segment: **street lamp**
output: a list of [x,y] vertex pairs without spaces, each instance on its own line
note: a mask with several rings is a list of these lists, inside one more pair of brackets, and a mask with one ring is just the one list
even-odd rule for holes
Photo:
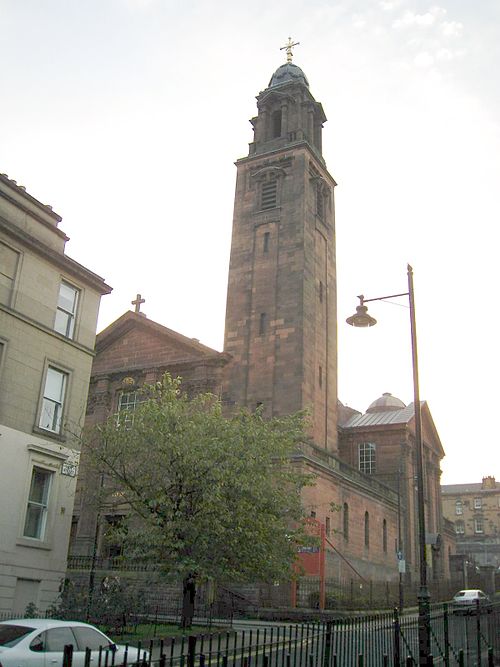
[[364,304],[374,301],[379,301],[407,295],[409,299],[410,315],[414,399],[415,429],[417,476],[417,493],[420,583],[418,598],[419,659],[420,666],[427,665],[430,652],[430,612],[429,608],[430,596],[427,585],[426,536],[423,473],[423,452],[421,418],[421,407],[419,393],[417,345],[413,276],[413,268],[407,264],[408,292],[367,299],[362,295],[358,296],[360,303],[356,309],[356,313],[346,320],[349,325],[357,327],[370,327],[376,325],[376,320],[367,313],[368,309]]

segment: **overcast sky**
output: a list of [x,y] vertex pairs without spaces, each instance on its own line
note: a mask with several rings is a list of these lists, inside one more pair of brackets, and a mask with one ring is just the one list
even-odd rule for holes
[[443,483],[478,482],[488,473],[500,480],[499,434],[496,426],[499,398],[498,256],[500,213],[500,0],[421,2],[406,0],[275,0],[182,0],[0,0],[0,169],[64,217],[60,227],[71,237],[66,253],[106,279],[115,290],[102,301],[99,330],[128,310],[137,291],[145,297],[144,312],[152,319],[215,348],[222,349],[236,159],[247,154],[252,135],[248,120],[256,113],[255,96],[266,87],[274,70],[286,59],[280,48],[290,36],[299,43],[293,61],[305,71],[314,97],[323,104],[328,119],[323,134],[323,153],[336,187],[339,357],[339,399],[362,411],[385,390],[411,403],[412,391],[409,315],[404,298],[399,305],[378,303],[369,306],[379,325],[366,331],[346,326],[361,292],[368,298],[406,291],[406,263],[414,266],[422,399],[427,400],[447,455],[443,462]]

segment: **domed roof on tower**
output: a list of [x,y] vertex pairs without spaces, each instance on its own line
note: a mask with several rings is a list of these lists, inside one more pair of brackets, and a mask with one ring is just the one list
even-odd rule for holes
[[279,67],[274,73],[269,83],[268,88],[275,87],[286,83],[295,82],[301,83],[309,89],[309,84],[307,78],[301,68],[296,65],[292,62],[293,55],[292,48],[300,44],[299,42],[294,42],[290,36],[286,45],[280,48],[280,50],[286,50],[287,62]]
[[288,62],[281,65],[274,73],[271,78],[268,86],[269,88],[292,82],[302,83],[304,85],[309,88],[309,83],[306,76],[301,68],[291,62]]
[[369,413],[386,412],[398,410],[406,408],[406,406],[401,400],[396,397],[392,396],[388,391],[380,397],[371,403],[366,412]]

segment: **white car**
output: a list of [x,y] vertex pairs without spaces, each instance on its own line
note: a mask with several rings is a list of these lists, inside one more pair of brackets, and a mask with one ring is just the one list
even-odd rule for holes
[[148,653],[136,648],[117,645],[104,634],[94,627],[85,623],[47,619],[16,619],[0,622],[0,667],[62,667],[64,646],[72,644],[73,648],[73,667],[84,667],[85,659],[85,649],[91,649],[90,666],[95,667],[110,667],[137,663],[149,659]]
[[490,601],[487,595],[481,589],[465,589],[456,593],[451,602],[452,609],[455,613],[459,613],[462,611],[466,613],[475,611],[478,608],[483,609]]

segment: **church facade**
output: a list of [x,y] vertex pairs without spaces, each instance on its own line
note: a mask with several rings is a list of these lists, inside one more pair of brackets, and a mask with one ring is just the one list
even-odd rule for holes
[[[187,391],[210,390],[220,394],[227,407],[261,408],[265,416],[281,416],[307,408],[311,417],[308,438],[297,452],[294,461],[315,475],[316,484],[303,490],[305,513],[324,526],[330,557],[326,558],[326,576],[340,576],[339,561],[345,578],[354,575],[378,581],[397,580],[402,549],[408,550],[406,578],[417,580],[415,540],[417,522],[410,479],[414,472],[414,431],[411,407],[396,408],[406,410],[404,421],[363,422],[363,415],[340,404],[337,397],[337,335],[334,180],[327,169],[322,153],[322,130],[326,117],[321,104],[313,98],[305,73],[289,59],[275,71],[266,89],[257,96],[258,115],[250,120],[255,134],[247,156],[238,160],[227,299],[224,353],[214,351],[148,320],[142,313],[127,313],[97,336],[96,356],[92,376],[87,418],[90,423],[132,407],[138,386],[158,379],[165,370],[182,377]],[[444,454],[426,404],[427,519],[435,546],[434,576],[446,577],[449,571],[442,549],[442,529],[439,487],[439,462]],[[71,553],[90,556],[96,547],[105,556],[106,546],[102,538],[107,525],[98,525],[99,518],[89,510],[85,500],[86,487],[84,471],[79,484]],[[403,447],[408,466],[399,473],[394,453],[398,446]],[[372,446],[376,449],[377,468],[367,465]],[[404,491],[391,476],[395,473],[405,478]],[[112,515],[104,520],[113,523]]]

